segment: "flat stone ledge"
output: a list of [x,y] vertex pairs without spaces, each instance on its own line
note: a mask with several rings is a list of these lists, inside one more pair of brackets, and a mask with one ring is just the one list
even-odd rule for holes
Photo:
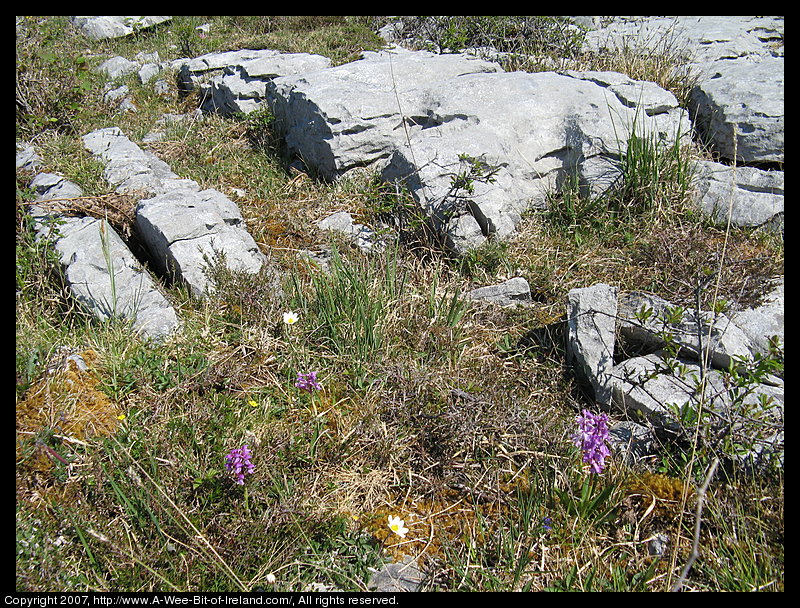
[[479,300],[491,302],[503,306],[514,306],[519,305],[524,306],[531,303],[531,296],[530,287],[527,281],[522,277],[513,277],[500,284],[487,286],[474,289],[467,293],[467,297],[473,300]]
[[83,195],[81,189],[61,176],[53,174],[39,174],[32,181],[30,187],[38,193],[36,204],[30,206],[29,211],[34,220],[38,239],[49,240],[59,255],[67,283],[74,298],[86,310],[101,320],[119,318],[131,321],[133,329],[146,338],[162,340],[180,328],[180,322],[174,309],[158,289],[154,280],[142,266],[111,226],[104,220],[88,217],[66,217],[48,210],[44,203],[55,198],[69,198]]
[[143,200],[137,205],[135,225],[158,270],[174,279],[180,279],[187,283],[194,297],[203,298],[208,292],[211,285],[204,269],[220,254],[224,255],[227,266],[232,270],[254,274],[258,273],[266,261],[258,246],[246,229],[238,206],[223,194],[212,189],[196,192],[180,190],[167,192],[152,198]]

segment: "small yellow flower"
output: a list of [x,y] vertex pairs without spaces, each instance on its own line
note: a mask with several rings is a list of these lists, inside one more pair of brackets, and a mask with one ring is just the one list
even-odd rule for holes
[[121,415],[117,416],[117,419],[121,421],[125,420],[126,416],[124,414],[120,414]]
[[285,324],[291,325],[297,322],[299,318],[295,312],[291,311],[283,312],[283,320]]
[[252,400],[248,400],[248,404],[253,407],[257,407],[258,405],[259,404],[255,401],[251,399]]
[[403,538],[405,537],[409,530],[405,526],[403,520],[398,517],[389,514],[388,521],[389,527],[391,531]]

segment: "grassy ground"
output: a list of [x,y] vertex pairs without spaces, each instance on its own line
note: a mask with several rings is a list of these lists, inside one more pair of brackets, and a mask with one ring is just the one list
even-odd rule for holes
[[[703,291],[703,307],[753,305],[764,292],[768,277],[783,274],[783,243],[765,233],[712,228],[687,207],[686,160],[703,154],[698,148],[642,151],[670,179],[648,180],[645,168],[614,201],[588,201],[569,189],[552,199],[549,213],[531,214],[511,241],[490,244],[459,261],[430,246],[414,221],[413,206],[365,172],[328,185],[288,169],[266,113],[239,119],[208,118],[171,125],[162,141],[147,146],[181,175],[228,194],[239,203],[253,237],[287,277],[279,297],[261,281],[210,268],[218,286],[215,296],[196,303],[181,286],[164,286],[186,328],[160,347],[142,344],[120,323],[101,324],[78,309],[65,288],[53,252],[36,242],[24,212],[30,175],[17,171],[16,238],[16,590],[364,590],[372,572],[388,560],[417,556],[426,575],[423,589],[444,591],[553,590],[662,591],[676,583],[692,549],[697,491],[711,456],[700,454],[693,463],[667,445],[660,460],[632,469],[613,457],[590,484],[572,440],[576,414],[588,404],[564,362],[562,343],[536,340],[542,329],[564,318],[566,292],[599,282],[648,291],[690,307],[698,279],[717,272],[717,289]],[[115,124],[138,143],[162,114],[192,111],[198,99],[158,95],[132,77],[127,80],[137,112],[115,112],[102,101],[103,79],[90,69],[110,56],[157,50],[163,60],[242,47],[325,53],[337,63],[353,60],[361,49],[380,49],[372,18],[308,17],[184,17],[124,40],[92,42],[78,35],[63,17],[23,17],[17,33],[17,140],[33,141],[47,171],[58,171],[84,188],[90,213],[112,213],[121,234],[129,235],[131,199],[108,196],[100,165],[81,148],[81,134]],[[705,496],[698,558],[683,585],[686,590],[784,590],[783,474],[774,472],[754,478],[733,474],[715,479]],[[409,219],[401,246],[386,255],[367,258],[313,228],[313,221],[343,208],[365,221],[402,208]],[[526,309],[504,309],[463,301],[460,293],[513,276],[527,278],[536,304]],[[239,486],[225,470],[225,454],[249,444],[255,469]],[[330,275],[317,273],[297,252],[324,243],[337,250]],[[636,77],[646,78],[647,67],[629,57],[580,58],[588,66],[636,66]],[[322,390],[303,391],[295,386],[298,373],[316,371]],[[665,558],[650,557],[647,544],[658,533],[670,537]],[[475,32],[456,22],[447,33],[450,45],[467,43]],[[401,538],[386,525],[389,515],[402,517],[409,532]],[[83,354],[88,371],[63,363],[66,350]],[[536,40],[564,34],[558,22],[545,22]],[[480,30],[511,36],[513,23],[497,21]],[[654,80],[663,72],[664,57],[649,68]],[[282,320],[288,309],[299,314],[294,325]],[[207,35],[194,28],[206,21],[213,25]]]

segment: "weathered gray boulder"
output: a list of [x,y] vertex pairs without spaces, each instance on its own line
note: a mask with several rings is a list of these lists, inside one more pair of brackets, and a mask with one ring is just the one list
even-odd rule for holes
[[[607,384],[611,394],[611,403],[624,412],[629,413],[635,412],[659,428],[677,432],[680,428],[677,418],[676,412],[693,400],[697,401],[698,390],[700,379],[700,366],[685,360],[679,361],[690,371],[686,377],[677,376],[660,355],[656,353],[628,359],[615,366],[607,378]],[[712,383],[712,387],[707,394],[716,396],[723,387]],[[719,375],[714,375],[712,379],[717,380]]]
[[317,226],[323,230],[327,230],[339,233],[343,235],[363,252],[366,253],[383,250],[385,243],[385,239],[380,236],[376,231],[369,227],[355,222],[350,214],[345,211],[340,211],[332,214],[317,222]]
[[[642,51],[646,53],[665,53],[675,64],[675,70],[698,79],[689,101],[689,109],[695,122],[690,128],[698,133],[725,162],[731,161],[736,146],[739,164],[748,163],[759,166],[783,163],[784,84],[783,49],[784,30],[783,17],[717,16],[665,17],[574,17],[575,22],[587,29],[584,48],[587,52]],[[688,133],[687,122],[673,95],[652,83],[631,81],[627,76],[610,72],[582,72],[554,66],[565,75],[588,80],[604,88],[622,104],[663,123],[660,132],[668,131],[667,125],[679,125],[672,135]],[[761,226],[780,231],[783,225],[782,196],[772,184],[764,191],[764,181],[760,176],[753,185],[751,174],[742,179],[737,177],[737,200],[731,214],[734,225]],[[498,235],[509,229],[515,218],[513,210],[491,215],[493,204],[487,201],[481,206],[463,198],[450,204],[468,211],[442,220],[451,224],[445,231],[455,235],[456,243],[479,243],[487,230],[496,229]],[[701,210],[727,222],[727,204],[720,205],[726,178],[723,170],[705,162],[697,178],[697,200]],[[587,155],[580,168],[583,192],[596,197],[613,185],[618,175],[613,158],[601,155]],[[428,157],[417,151],[416,164],[405,159],[407,172],[428,161]],[[782,174],[772,171],[768,181],[782,183]],[[457,163],[449,162],[451,175],[459,170]],[[502,53],[482,53],[481,57],[501,57]],[[504,174],[502,170],[495,178],[499,184]],[[494,219],[499,216],[505,220],[495,225]],[[436,164],[442,164],[441,157],[436,157]]]
[[[723,16],[679,16],[675,17],[616,17],[610,24],[588,31],[584,48],[591,52],[622,49],[631,49],[665,53],[689,67],[699,80],[691,96],[690,109],[695,119],[695,126],[723,158],[732,160],[735,142],[739,162],[783,162],[784,86],[783,46],[784,34],[783,17]],[[734,126],[738,130],[734,141]]]
[[[363,166],[388,157],[394,151],[406,128],[412,131],[438,127],[447,123],[467,120],[467,116],[444,116],[426,108],[427,88],[472,73],[498,72],[500,68],[495,64],[459,55],[440,55],[396,49],[391,52],[365,52],[363,59],[329,69],[302,75],[276,78],[268,84],[267,91],[279,127],[284,134],[288,148],[299,155],[324,178],[331,179],[356,166]],[[406,124],[400,119],[405,116]]]
[[784,57],[763,57],[755,61],[748,58],[714,62],[714,75],[699,83],[692,91],[691,100],[695,127],[712,145],[713,150],[723,158],[740,163],[784,163]]
[[[192,79],[196,78],[203,74],[225,69],[226,67],[239,65],[251,61],[256,61],[265,57],[272,57],[276,52],[268,49],[262,50],[243,49],[241,50],[208,53],[194,58],[180,58],[172,62],[172,67],[177,70],[182,70]],[[189,80],[186,85],[198,84],[197,80]]]
[[784,277],[776,280],[773,288],[765,297],[763,302],[755,308],[736,311],[730,314],[731,320],[748,336],[755,352],[765,354],[769,351],[769,340],[776,337],[776,346],[784,348]]
[[171,69],[171,62],[160,62],[159,54],[155,52],[150,53],[138,52],[133,61],[124,57],[116,56],[109,58],[97,67],[96,71],[107,76],[112,83],[117,80],[129,74],[138,73],[139,79],[142,84],[145,84],[166,70]]
[[657,439],[650,427],[628,420],[624,420],[612,425],[609,429],[608,442],[611,449],[618,454],[626,464],[633,465],[654,456],[658,451]]
[[[568,360],[573,362],[578,380],[594,389],[595,402],[603,409],[611,408],[625,415],[644,420],[658,432],[687,433],[682,417],[686,411],[698,411],[703,402],[705,420],[731,439],[729,457],[743,465],[754,466],[764,459],[777,456],[782,462],[784,394],[782,378],[771,375],[756,378],[748,376],[747,368],[758,355],[767,352],[767,339],[773,335],[783,336],[782,280],[758,309],[730,313],[730,317],[701,311],[699,327],[696,312],[682,310],[655,296],[634,292],[617,295],[614,289],[602,284],[569,292],[567,306],[568,337],[566,345]],[[700,368],[698,331],[702,331],[703,351],[708,353],[708,365]],[[667,337],[677,348],[666,353]],[[739,382],[728,373],[731,368],[741,375]]]
[[617,82],[619,94],[595,82],[553,73],[503,73],[499,65],[464,54],[437,55],[397,48],[376,53],[364,53],[363,60],[298,76],[275,78],[266,87],[278,128],[284,133],[287,147],[322,177],[331,180],[352,167],[372,165],[380,169],[385,179],[404,181],[453,250],[463,252],[479,245],[490,237],[504,238],[514,231],[526,209],[545,206],[548,193],[556,191],[568,173],[576,173],[586,188],[609,187],[619,175],[617,164],[632,129],[667,141],[683,134],[689,125],[686,113],[675,107],[661,113],[662,107],[649,101],[648,109],[628,106],[622,91],[630,82]]
[[660,429],[677,433],[690,431],[680,425],[681,413],[687,407],[699,412],[701,400],[705,411],[710,412],[710,422],[720,429],[730,424],[729,432],[735,433],[749,421],[758,420],[758,431],[748,430],[744,440],[748,445],[741,451],[727,453],[731,457],[743,463],[751,463],[766,455],[769,448],[775,453],[782,450],[783,432],[784,388],[760,384],[745,391],[731,385],[718,370],[706,370],[703,386],[700,366],[691,360],[671,360],[670,364],[658,354],[653,354],[629,359],[614,367],[608,383],[611,391],[613,406],[629,414],[635,412]]
[[59,253],[71,291],[78,302],[100,319],[115,318],[130,319],[133,323],[133,328],[147,337],[159,339],[171,334],[179,325],[175,311],[158,289],[152,279],[114,230],[105,220],[86,218],[65,218],[64,223],[58,229],[60,236],[54,246]]
[[139,70],[141,66],[138,62],[130,60],[120,56],[114,56],[105,61],[97,67],[97,71],[105,75],[113,81],[135,72]]
[[150,63],[146,63],[141,66],[138,71],[138,75],[140,80],[143,84],[148,82],[158,76],[162,71],[164,69],[161,64],[152,62]]
[[414,592],[418,590],[424,579],[424,574],[420,569],[416,559],[412,556],[406,556],[402,561],[387,564],[379,571],[372,576],[368,584],[368,589],[380,593]]
[[136,231],[156,268],[171,279],[185,281],[195,298],[207,295],[209,287],[208,266],[223,257],[229,270],[254,274],[259,272],[266,260],[248,231],[238,206],[223,194],[213,189],[201,190],[198,184],[192,180],[182,179],[171,171],[170,167],[151,153],[142,150],[117,128],[113,127],[92,132],[83,137],[85,147],[107,163],[104,172],[106,179],[120,192],[126,192],[142,197],[136,208],[135,219]]
[[591,287],[569,290],[567,305],[567,317],[568,337],[566,347],[567,363],[573,365],[578,381],[589,386],[597,403],[607,407],[611,401],[609,379],[614,363],[614,354],[617,308],[617,288],[604,284],[597,284]]
[[326,57],[304,53],[280,53],[276,51],[263,51],[260,56],[226,68],[223,75],[213,78],[210,82],[210,94],[203,106],[204,109],[212,109],[224,114],[240,112],[249,113],[266,102],[266,82],[280,76],[302,74],[330,67],[331,61]]
[[466,297],[473,300],[479,300],[486,301],[503,306],[508,306],[525,305],[530,304],[531,298],[531,293],[529,283],[522,277],[514,277],[499,284],[476,288],[467,293]]
[[[82,196],[83,192],[79,187],[62,176],[57,174],[47,173],[39,173],[30,181],[29,188],[37,193],[36,201],[45,201],[55,199],[61,199]],[[33,215],[41,215],[38,212]],[[32,208],[37,209],[37,207]]]
[[179,328],[180,324],[174,309],[159,290],[155,282],[108,223],[91,217],[67,217],[49,208],[46,201],[81,196],[82,192],[78,186],[60,176],[49,174],[39,174],[31,181],[31,188],[38,193],[36,204],[29,208],[34,220],[38,238],[49,240],[59,254],[67,283],[74,298],[83,308],[101,320],[119,318],[131,321],[134,329],[145,337],[160,340],[168,336]]
[[734,167],[709,161],[698,161],[696,165],[695,184],[695,195],[697,203],[701,210],[717,224],[724,226],[730,221],[731,225],[741,227],[752,227],[768,225],[781,229],[784,210],[784,171],[767,171],[752,167]]
[[[678,121],[687,118],[678,110],[678,102],[674,95],[652,82],[634,80],[627,76],[618,72],[602,71],[584,71],[568,70],[563,73],[574,78],[591,81],[611,91],[621,103],[630,108],[638,108],[649,116],[673,113],[679,113]],[[683,125],[683,130],[678,136],[688,134],[687,125]]]
[[[652,351],[665,347],[665,337],[673,340],[679,349],[676,355],[700,360],[700,344],[702,340],[703,356],[713,368],[726,369],[739,358],[753,358],[753,345],[747,335],[724,314],[701,311],[699,321],[695,311],[678,310],[667,301],[654,295],[637,292],[630,292],[620,296],[618,300],[619,334],[630,344],[636,344],[637,348]],[[644,320],[640,320],[636,315],[644,308],[650,315]]]
[[117,87],[111,85],[106,87],[106,92],[103,97],[105,101],[110,102],[116,101],[125,97],[129,92],[129,86],[124,85]]
[[327,57],[305,53],[282,53],[271,49],[253,50],[245,50],[211,53],[191,59],[185,58],[171,62],[171,68],[178,71],[179,87],[184,91],[199,90],[202,98],[201,108],[206,112],[217,112],[223,114],[248,113],[256,109],[266,101],[266,83],[279,76],[300,74],[330,67],[331,63]]
[[724,16],[705,15],[701,16],[652,17],[644,16],[619,16],[604,24],[598,18],[583,23],[588,30],[585,40],[585,50],[592,52],[628,49],[664,51],[698,65],[708,64],[715,61],[748,56],[767,56],[782,52],[784,26],[782,17]]
[[174,279],[182,279],[189,287],[193,295],[199,298],[207,295],[210,281],[206,269],[222,254],[228,268],[234,271],[257,274],[266,261],[246,227],[238,206],[223,194],[213,189],[198,192],[186,190],[172,190],[151,198],[142,200],[137,204],[135,224],[137,231],[148,250],[158,270]]
[[35,171],[38,167],[41,161],[32,145],[23,143],[16,143],[16,169],[25,169],[31,171]]
[[98,40],[122,37],[132,34],[137,31],[171,20],[172,16],[71,16],[69,20],[85,34],[89,39]]
[[133,193],[158,194],[175,189],[200,190],[199,185],[192,180],[183,179],[173,172],[168,165],[153,154],[140,148],[126,137],[118,127],[109,127],[90,132],[82,138],[85,148],[105,162],[104,177],[119,193]]

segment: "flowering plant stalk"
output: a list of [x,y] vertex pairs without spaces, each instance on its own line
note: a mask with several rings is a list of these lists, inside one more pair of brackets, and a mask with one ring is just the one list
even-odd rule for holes
[[605,443],[608,438],[608,416],[603,413],[595,415],[585,408],[581,415],[575,418],[578,425],[578,431],[571,437],[576,446],[581,448],[583,453],[583,462],[590,464],[591,472],[597,474],[601,473],[605,465],[605,458],[611,454]]
[[317,372],[314,371],[306,373],[298,373],[297,379],[295,383],[296,387],[311,393],[316,390],[321,390],[322,388],[321,384],[317,380]]
[[226,468],[228,472],[232,473],[236,479],[236,483],[240,485],[244,485],[244,478],[246,474],[252,474],[256,468],[251,461],[252,454],[247,444],[240,448],[236,448],[230,451],[226,456]]
[[608,484],[597,492],[599,475],[605,467],[605,459],[611,454],[605,442],[608,438],[608,416],[602,413],[595,415],[585,409],[575,418],[579,428],[572,437],[574,444],[582,450],[582,462],[589,465],[588,472],[584,477],[579,498],[575,497],[570,493],[562,491],[556,488],[556,492],[569,512],[582,518],[587,518],[591,516],[598,522],[612,514],[613,508],[602,508],[614,490],[616,485]]
[[299,336],[298,335],[292,336],[292,330],[294,325],[299,323],[299,314],[290,310],[283,313],[282,317],[283,319],[283,335],[286,339],[289,352],[289,357],[292,366],[297,366],[297,361],[296,342]]
[[309,392],[311,396],[311,401],[313,413],[316,419],[317,411],[314,399],[314,392],[322,390],[322,386],[317,379],[317,371],[312,371],[307,373],[302,373],[298,372],[297,379],[295,383],[295,387]]

